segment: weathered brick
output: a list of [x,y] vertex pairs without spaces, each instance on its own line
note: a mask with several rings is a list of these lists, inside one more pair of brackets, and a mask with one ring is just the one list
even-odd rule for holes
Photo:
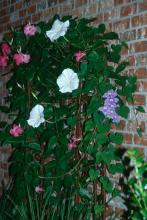
[[145,96],[143,95],[134,95],[134,104],[137,105],[145,105]]
[[135,66],[136,60],[134,55],[130,56],[127,58],[127,59],[129,63],[130,66]]
[[137,70],[136,68],[134,75],[136,75],[138,79],[143,79],[147,78],[147,69],[145,68],[138,68]]
[[123,134],[124,140],[123,142],[126,144],[132,144],[132,138],[133,140],[132,134],[126,133]]
[[136,26],[140,27],[141,25],[145,25],[147,21],[147,14],[143,14],[145,15],[138,15],[131,18],[131,23],[132,27],[138,27]]
[[122,120],[121,120],[119,124],[112,124],[111,128],[117,130],[124,130],[126,125],[126,122]]
[[114,6],[123,4],[124,0],[114,0]]
[[128,30],[130,31],[126,31],[122,33],[120,33],[120,38],[123,42],[123,40],[126,41],[131,41],[136,39],[136,30]]
[[145,122],[143,121],[139,121],[138,124],[136,120],[128,120],[127,123],[127,129],[128,131],[132,131],[132,132],[136,133],[137,127],[139,126],[142,130],[144,133],[145,129]]
[[137,136],[139,135],[134,135],[134,142],[136,145],[140,145],[147,146],[147,135],[142,135],[142,137]]
[[27,10],[25,9],[19,11],[19,16],[21,17],[25,17],[26,15]]
[[114,31],[119,32],[120,32],[126,29],[129,29],[130,25],[130,20],[128,17],[127,19],[121,20],[113,23]]
[[147,1],[145,0],[143,1],[145,2],[139,3],[138,4],[138,10],[139,12],[146,11],[147,11]]
[[108,21],[115,19],[119,19],[120,17],[120,9],[118,8],[113,8],[113,9],[108,11],[104,13],[104,20],[105,22]]
[[121,8],[121,15],[122,17],[125,16],[131,15],[133,12],[133,6],[132,5],[130,6],[125,6]]
[[15,10],[19,10],[23,7],[23,3],[21,2],[19,2],[15,4]]
[[7,12],[8,8],[4,8],[0,10],[0,17],[2,17],[6,15],[7,15],[8,11]]
[[38,13],[32,16],[32,22],[36,22],[40,20],[41,14],[42,13]]
[[82,5],[85,5],[87,2],[87,0],[75,0],[75,6],[76,8]]
[[47,5],[46,1],[39,1],[41,2],[37,3],[37,11],[42,11],[46,9]]
[[146,52],[147,50],[147,41],[138,41],[140,42],[133,43],[131,46],[131,51],[134,52]]
[[143,39],[147,38],[147,27],[143,27],[143,28],[138,29],[136,35],[138,40],[139,39]]
[[146,66],[147,60],[147,53],[142,53],[144,54],[138,54],[136,57],[136,66]]
[[28,14],[34,14],[36,11],[36,5],[33,5],[29,7],[28,10]]

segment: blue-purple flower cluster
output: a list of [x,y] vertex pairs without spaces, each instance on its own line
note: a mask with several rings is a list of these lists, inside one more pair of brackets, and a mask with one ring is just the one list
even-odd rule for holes
[[116,112],[116,107],[120,106],[118,104],[119,99],[117,98],[117,94],[114,90],[110,90],[106,92],[103,96],[104,100],[105,98],[104,102],[104,106],[100,107],[99,110],[99,111],[104,112],[102,113],[106,116],[105,117],[112,119],[113,124],[114,123],[118,123],[120,122],[120,118],[118,114]]

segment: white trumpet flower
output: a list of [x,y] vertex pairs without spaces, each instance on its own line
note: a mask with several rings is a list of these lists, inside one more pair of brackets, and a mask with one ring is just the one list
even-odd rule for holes
[[38,104],[34,107],[33,107],[30,113],[30,116],[28,120],[27,119],[27,123],[31,126],[35,128],[39,127],[39,125],[45,121],[44,116],[44,107],[41,105]]
[[55,20],[53,24],[51,29],[48,31],[46,31],[46,34],[49,39],[53,42],[53,41],[58,39],[60,36],[64,36],[66,33],[70,23],[69,24],[69,20],[68,20],[64,22],[63,22],[58,19],[56,20]]
[[65,93],[70,92],[70,93],[74,90],[78,88],[79,84],[79,79],[77,73],[75,73],[72,69],[68,68],[66,69],[64,69],[62,73],[57,79],[57,85],[59,86],[59,90],[61,93]]

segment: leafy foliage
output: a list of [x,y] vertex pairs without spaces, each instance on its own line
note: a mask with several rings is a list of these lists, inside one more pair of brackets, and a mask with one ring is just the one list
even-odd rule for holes
[[126,202],[128,205],[128,210],[126,214],[129,216],[128,219],[136,220],[147,219],[147,162],[145,161],[144,160],[142,156],[138,151],[137,149],[131,149],[127,151],[126,156],[130,161],[131,162],[130,164],[132,167],[129,173],[130,174],[126,176],[127,178],[127,183],[126,187],[127,191],[127,195],[129,195],[130,196],[126,198]]
[[[120,62],[121,50],[125,44],[120,42],[117,34],[113,32],[107,33],[105,29],[105,25],[101,24],[97,27],[93,27],[89,25],[92,20],[84,19],[74,19],[69,16],[63,17],[62,21],[69,20],[70,25],[65,36],[62,36],[53,42],[48,39],[45,32],[51,29],[53,22],[60,17],[56,16],[48,23],[41,22],[36,25],[37,31],[34,36],[26,36],[21,29],[12,29],[11,38],[9,42],[11,49],[11,53],[9,56],[9,61],[13,66],[13,74],[7,84],[7,88],[9,92],[8,99],[9,108],[1,106],[0,109],[8,113],[13,113],[12,118],[14,124],[20,124],[24,131],[22,135],[18,137],[14,137],[10,135],[9,131],[12,125],[8,125],[4,131],[0,133],[0,139],[3,144],[11,144],[13,148],[13,153],[11,159],[10,173],[13,178],[13,186],[10,195],[13,199],[15,204],[20,207],[23,202],[23,208],[28,194],[25,185],[29,186],[29,197],[34,199],[34,192],[35,186],[40,185],[44,190],[39,196],[40,202],[44,203],[42,194],[45,195],[48,188],[53,187],[47,209],[52,210],[53,207],[57,207],[60,201],[65,199],[72,195],[72,200],[75,204],[75,209],[78,213],[88,205],[89,208],[83,213],[81,219],[90,219],[92,213],[100,218],[107,204],[103,204],[103,198],[95,199],[94,193],[89,192],[89,185],[93,183],[97,184],[112,197],[114,196],[115,187],[108,177],[103,175],[101,170],[106,169],[109,174],[122,173],[124,169],[120,161],[120,157],[115,148],[115,144],[121,144],[123,140],[122,135],[118,133],[111,133],[111,126],[112,122],[111,118],[107,118],[98,110],[104,104],[103,95],[110,90],[114,90],[118,92],[119,105],[116,111],[122,117],[127,118],[129,111],[127,104],[124,100],[132,97],[132,93],[136,90],[135,79],[128,76],[124,76],[122,72],[128,64],[127,62]],[[60,93],[56,80],[65,68],[73,69],[80,81],[78,88],[70,93]],[[44,108],[44,112],[45,122],[36,128],[29,126],[27,122],[31,110],[36,104],[41,104]],[[30,62],[26,64],[16,65],[12,56],[20,50],[30,56]],[[73,150],[68,150],[68,145],[72,136],[75,136],[76,146]],[[75,55],[79,50],[86,54],[78,63],[76,60]],[[55,219],[64,219],[57,215]],[[18,219],[15,215],[11,211],[11,215]],[[74,201],[79,198],[78,204]],[[64,218],[67,214],[68,213],[64,213]]]

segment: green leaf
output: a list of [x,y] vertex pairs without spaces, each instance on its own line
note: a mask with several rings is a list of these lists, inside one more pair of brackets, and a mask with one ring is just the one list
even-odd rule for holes
[[104,206],[100,204],[96,204],[94,207],[94,211],[96,215],[100,215],[103,211],[104,210]]
[[98,110],[99,105],[99,101],[98,97],[94,96],[93,96],[90,101],[90,103],[87,109],[88,114],[91,114]]
[[145,111],[144,107],[140,106],[139,106],[135,108],[137,109],[136,110],[140,112],[145,113]]
[[80,70],[79,74],[78,74],[80,79],[84,78],[87,74],[87,63],[86,62],[82,62],[80,66]]
[[125,106],[120,106],[120,107],[116,109],[116,112],[121,116],[124,118],[128,118],[128,115],[130,111],[129,107]]
[[142,131],[143,133],[142,128],[137,128],[137,132],[140,137],[142,137]]
[[112,193],[112,196],[113,198],[119,196],[120,195],[120,191],[119,190],[115,188]]
[[98,163],[98,164],[102,162],[103,161],[102,154],[101,152],[97,152],[96,155],[96,163]]
[[80,187],[79,193],[81,196],[86,198],[90,200],[92,200],[93,196],[92,195],[87,189],[81,188]]
[[117,45],[112,44],[111,47],[114,51],[114,52],[119,53],[121,52],[122,45],[121,44],[117,44]]
[[98,170],[90,169],[89,172],[89,174],[91,181],[96,180],[96,179],[100,174]]
[[9,107],[5,106],[0,106],[0,111],[5,112],[3,113],[8,113],[10,111]]
[[72,116],[74,117],[69,117],[67,120],[67,124],[71,126],[72,127],[73,127],[77,124],[78,120],[76,116]]
[[98,134],[96,136],[96,142],[100,145],[107,143],[108,139],[109,140],[108,136],[102,133]]
[[99,33],[103,34],[105,32],[106,28],[105,29],[105,24],[100,24],[97,29],[97,33]]
[[109,193],[111,193],[113,190],[113,185],[111,181],[110,181],[108,177],[101,177],[100,179],[100,183],[101,182],[104,189]]
[[115,163],[117,164],[112,164],[108,165],[108,169],[110,173],[114,174],[119,173],[123,173],[124,172],[124,168],[123,164],[119,163]]
[[103,39],[114,40],[115,39],[119,39],[119,37],[117,33],[113,32],[107,32],[109,33],[105,33],[103,36]]
[[118,144],[122,144],[123,140],[123,135],[119,133],[111,133],[110,136],[110,141],[113,143]]
[[85,132],[86,132],[94,128],[94,124],[91,118],[90,120],[86,121],[85,126]]
[[103,126],[104,115],[100,113],[98,111],[94,113],[93,118],[94,116],[94,121],[97,126],[97,127],[101,129]]
[[35,143],[31,143],[27,146],[30,148],[34,150],[39,151],[41,150],[40,145],[41,144]]
[[117,73],[119,73],[125,69],[129,64],[129,62],[123,61],[125,62],[121,62],[118,66],[115,71]]
[[88,60],[92,62],[96,62],[94,61],[98,60],[98,55],[96,51],[91,51],[88,56]]
[[48,144],[48,149],[50,149],[54,146],[52,145],[55,145],[57,141],[57,137],[56,136],[52,136],[49,141]]

